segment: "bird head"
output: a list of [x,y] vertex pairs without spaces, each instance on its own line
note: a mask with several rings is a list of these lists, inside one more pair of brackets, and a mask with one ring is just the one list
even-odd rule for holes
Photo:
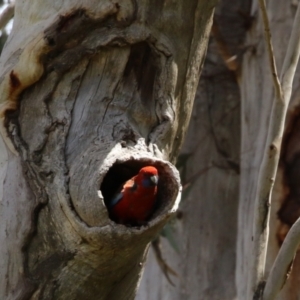
[[158,176],[158,171],[155,167],[151,166],[147,166],[142,168],[141,168],[138,174],[138,178],[141,182],[144,187],[146,187],[157,186],[159,177]]

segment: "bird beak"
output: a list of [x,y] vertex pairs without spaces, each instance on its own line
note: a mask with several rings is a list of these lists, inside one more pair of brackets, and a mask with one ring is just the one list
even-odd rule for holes
[[154,175],[150,177],[151,182],[155,185],[157,185],[158,181],[158,176],[156,175]]

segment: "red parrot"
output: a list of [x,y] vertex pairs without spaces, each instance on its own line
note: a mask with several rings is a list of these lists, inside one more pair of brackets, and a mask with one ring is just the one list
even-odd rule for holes
[[125,182],[121,187],[118,193],[114,195],[108,205],[110,216],[115,222],[128,225],[141,225],[145,223],[153,211],[155,205],[157,193],[158,173],[157,169],[152,166],[147,166],[142,168],[141,168],[138,174]]

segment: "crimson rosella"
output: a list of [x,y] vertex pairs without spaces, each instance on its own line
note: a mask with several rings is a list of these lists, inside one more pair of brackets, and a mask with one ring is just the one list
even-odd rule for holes
[[153,211],[156,201],[158,177],[158,172],[156,168],[152,166],[147,166],[142,168],[141,168],[138,174],[125,182],[121,187],[118,193],[114,195],[108,205],[110,216],[115,222],[128,225],[142,225],[147,221]]

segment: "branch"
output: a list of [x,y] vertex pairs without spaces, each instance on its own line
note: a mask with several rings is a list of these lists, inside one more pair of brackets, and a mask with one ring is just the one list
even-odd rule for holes
[[264,279],[266,255],[269,231],[268,226],[270,201],[278,164],[285,117],[287,105],[284,100],[280,83],[277,72],[271,37],[269,22],[266,10],[265,0],[259,0],[264,26],[265,36],[265,40],[267,47],[268,56],[272,74],[273,82],[275,90],[275,100],[273,103],[268,132],[267,142],[258,176],[258,184],[254,207],[253,242],[253,263],[251,272],[250,285],[251,291],[253,291],[255,295],[255,299],[261,295],[262,282]]
[[292,90],[292,84],[294,76],[298,63],[300,52],[300,34],[299,30],[300,22],[300,5],[298,5],[297,10],[294,21],[292,31],[289,42],[286,55],[284,61],[281,74],[281,80],[283,92],[286,99],[290,99]]
[[161,245],[160,241],[160,237],[158,237],[152,241],[152,244],[156,260],[162,272],[165,276],[168,282],[173,286],[175,286],[169,275],[174,275],[172,276],[178,277],[178,274],[173,268],[172,269],[164,259],[162,255]]
[[270,29],[269,20],[267,14],[265,0],[259,0],[259,3],[262,15],[264,27],[265,35],[265,40],[267,47],[269,62],[271,68],[274,87],[275,89],[275,93],[276,99],[275,101],[280,99],[280,101],[283,101],[283,98],[281,86],[277,73],[277,71],[274,53]]
[[[287,274],[299,245],[300,243],[300,219],[298,219],[292,227],[287,235],[275,261],[270,272],[266,285],[263,298],[265,300],[269,300],[274,299],[277,294],[283,286],[287,278]],[[287,102],[290,99],[292,90],[292,83],[298,62],[300,51],[300,34],[299,30],[300,24],[300,4],[298,6],[296,14],[290,39],[281,74],[281,79],[284,96]]]
[[268,132],[267,142],[263,158],[261,167],[259,171],[257,195],[255,201],[253,240],[254,261],[252,268],[251,288],[254,290],[256,295],[260,294],[259,288],[261,289],[265,271],[265,264],[268,240],[268,227],[271,195],[277,171],[286,114],[291,95],[292,84],[299,57],[300,49],[299,43],[300,38],[298,30],[299,26],[299,7],[297,12],[288,48],[284,62],[281,75],[282,81],[282,87],[277,74],[276,66],[271,39],[270,28],[264,0],[259,0],[260,7],[263,19],[265,34],[265,40],[267,45],[269,61],[272,73],[273,82],[275,90],[275,98],[273,103]]
[[288,279],[292,263],[294,259],[295,255],[300,243],[300,217],[294,224],[289,231],[282,245],[274,263],[270,272],[265,288],[263,296],[263,300],[270,300],[275,299],[275,297],[278,293],[283,287],[287,279]]
[[2,30],[13,17],[14,15],[15,4],[16,3],[12,2],[3,10],[0,16],[0,30]]

